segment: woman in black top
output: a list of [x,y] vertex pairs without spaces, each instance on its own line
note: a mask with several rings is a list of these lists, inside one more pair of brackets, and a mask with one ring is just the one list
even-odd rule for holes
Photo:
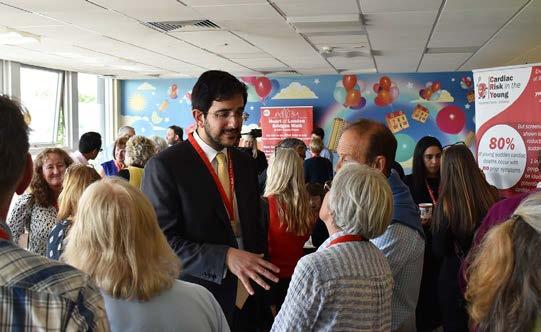
[[468,317],[464,297],[462,293],[464,286],[459,283],[460,267],[470,250],[474,234],[488,210],[499,198],[497,190],[488,184],[478,167],[473,155],[465,144],[455,144],[445,149],[442,156],[441,181],[438,203],[434,209],[431,225],[432,235],[432,251],[435,258],[442,260],[438,277],[438,298],[442,315],[443,328],[445,332],[458,331],[468,331]]
[[[440,181],[440,160],[442,152],[442,146],[438,139],[430,136],[425,136],[419,140],[414,150],[413,161],[412,174],[406,176],[404,181],[408,186],[416,204],[425,203],[432,203],[435,207],[438,197],[438,192]],[[416,311],[416,323],[418,332],[427,331],[431,331],[441,324],[441,315],[438,308],[437,287],[437,281],[439,265],[432,252],[432,238],[430,230],[430,219],[422,220],[426,237],[423,270],[418,301]]]

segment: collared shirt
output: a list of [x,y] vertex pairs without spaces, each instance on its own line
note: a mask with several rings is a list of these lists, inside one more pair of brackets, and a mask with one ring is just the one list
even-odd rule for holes
[[317,252],[305,256],[299,260],[291,280],[284,303],[274,321],[271,331],[389,331],[391,327],[391,318],[392,276],[387,259],[370,241],[358,241],[338,244],[328,247],[329,242],[345,234],[339,231],[328,238],[320,247]]
[[423,232],[419,217],[419,213],[408,189],[402,182],[394,169],[387,180],[393,193],[393,221],[382,235],[371,240],[386,256],[393,274],[394,283],[392,299],[392,331],[408,331],[415,330],[415,315],[419,292],[422,272],[425,242],[423,236]]
[[[228,156],[226,147],[219,151],[216,150],[203,141],[196,130],[193,132],[193,136],[196,141],[199,145],[211,163],[215,171],[218,172],[217,167],[218,167],[216,157],[216,155],[220,152],[224,153],[225,156]],[[233,202],[234,213],[234,217],[237,222],[240,222],[239,214],[238,210],[238,206],[235,194],[233,190],[234,197]],[[238,227],[237,233],[240,236],[236,238],[239,249],[243,249],[243,243],[242,238],[241,229],[242,228]]]
[[[103,299],[98,289],[89,281],[89,277],[70,266],[61,263],[49,261],[45,258],[31,253],[15,245],[10,241],[1,239],[0,244],[0,331],[7,331],[13,330],[24,331],[109,331],[109,326],[106,315]],[[5,230],[5,223],[0,219],[0,226]]]
[[89,163],[88,161],[81,152],[77,150],[71,153],[70,156],[73,160],[75,164],[89,165]]

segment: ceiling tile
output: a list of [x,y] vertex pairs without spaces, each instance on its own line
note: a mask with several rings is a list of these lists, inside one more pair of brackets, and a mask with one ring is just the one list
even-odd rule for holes
[[480,46],[486,42],[499,28],[503,26],[514,13],[514,9],[508,9],[456,10],[444,10],[439,19],[429,44],[429,47],[457,47]]
[[300,1],[282,0],[275,0],[276,5],[288,16],[314,16],[323,15],[346,14],[359,13],[358,6],[355,0],[336,0],[332,1],[324,0],[310,0],[312,1],[304,0]]
[[[384,0],[359,0],[360,5],[362,13],[364,14],[383,13],[388,14],[398,12],[402,12],[406,13],[410,12],[427,11],[437,11],[441,5],[441,0],[424,0],[406,1]],[[464,6],[469,6],[469,3]]]
[[372,57],[354,57],[350,58],[342,57],[331,57],[327,59],[337,70],[352,69],[373,68],[374,66]]
[[411,12],[409,13],[397,13],[375,14],[366,15],[365,25],[373,50],[382,50],[415,49],[424,48],[436,17],[437,12]]
[[450,71],[456,71],[459,66],[472,54],[470,53],[455,53],[451,54],[424,54],[419,70],[421,72],[427,72]]
[[227,31],[197,31],[195,32],[173,32],[169,34],[180,39],[202,48],[218,54],[243,53],[256,53],[261,51],[232,33]]

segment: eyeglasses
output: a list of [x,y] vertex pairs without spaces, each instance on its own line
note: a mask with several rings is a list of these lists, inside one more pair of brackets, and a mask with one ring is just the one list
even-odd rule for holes
[[243,120],[245,116],[246,113],[242,110],[232,111],[227,111],[223,110],[225,111],[218,111],[214,113],[210,113],[213,117],[221,121],[225,121],[229,119],[230,117],[234,117],[235,119],[239,119]]
[[463,141],[458,141],[458,142],[451,144],[450,144],[443,146],[442,151],[443,151],[450,147],[460,145],[465,145],[467,144]]

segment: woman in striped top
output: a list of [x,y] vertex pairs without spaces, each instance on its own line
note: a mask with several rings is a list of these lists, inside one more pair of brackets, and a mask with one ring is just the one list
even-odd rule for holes
[[303,257],[297,264],[283,305],[272,326],[272,331],[391,331],[391,300],[393,283],[391,270],[384,254],[368,240],[379,236],[384,233],[391,220],[392,206],[392,193],[387,181],[382,173],[365,165],[351,163],[343,166],[335,177],[330,193],[326,195],[319,215],[327,226],[330,236],[320,247],[317,252]]

